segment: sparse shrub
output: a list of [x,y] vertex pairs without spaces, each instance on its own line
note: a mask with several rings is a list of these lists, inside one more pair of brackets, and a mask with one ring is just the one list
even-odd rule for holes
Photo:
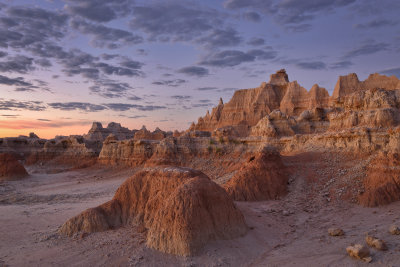
[[222,145],[225,141],[224,139],[221,135],[221,137],[219,137],[219,141]]
[[210,139],[209,142],[210,145],[214,145],[215,143],[216,142],[212,139]]

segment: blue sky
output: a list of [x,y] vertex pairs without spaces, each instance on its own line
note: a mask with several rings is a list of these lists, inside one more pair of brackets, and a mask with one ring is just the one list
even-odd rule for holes
[[228,102],[235,89],[256,87],[278,69],[286,68],[290,80],[296,80],[308,90],[315,82],[332,92],[338,76],[354,72],[362,79],[375,72],[400,76],[400,20],[398,16],[400,2],[393,0],[325,0],[315,1],[293,0],[149,1],[111,0],[9,1],[5,0],[0,5],[0,136],[23,134],[33,130],[46,138],[59,134],[83,134],[94,120],[104,122],[117,121],[130,128],[139,128],[144,124],[153,130],[156,126],[166,130],[186,129],[189,124],[217,104],[220,96]]

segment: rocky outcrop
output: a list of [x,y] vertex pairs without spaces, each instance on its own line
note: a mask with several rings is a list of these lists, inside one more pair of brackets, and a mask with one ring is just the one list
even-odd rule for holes
[[396,128],[382,129],[372,129],[365,127],[358,127],[360,128],[346,129],[339,131],[331,131],[323,133],[302,135],[298,134],[290,138],[282,138],[277,142],[280,149],[285,152],[308,151],[332,151],[358,153],[373,153],[379,151],[400,151],[400,129]]
[[288,82],[289,84],[289,79],[285,69],[282,69],[273,74],[270,75],[270,79],[269,83],[275,85],[281,86],[285,86]]
[[18,159],[24,159],[30,156],[30,155],[39,151],[43,148],[45,143],[48,140],[37,138],[35,134],[29,136],[12,137],[0,138],[0,153],[6,153],[11,154]]
[[361,88],[360,82],[357,75],[358,74],[352,73],[345,76],[340,76],[336,84],[331,98],[332,100],[333,101],[340,102],[343,97],[356,91],[359,91]]
[[128,128],[122,127],[120,123],[118,123],[112,122],[108,124],[107,128],[103,128],[102,124],[99,122],[93,122],[92,126],[87,135],[82,136],[86,139],[90,141],[99,141],[103,142],[108,135],[112,134],[119,140],[124,140],[133,138],[134,135],[136,131],[134,130],[129,130]]
[[133,140],[117,141],[116,139],[108,138],[103,144],[103,148],[99,156],[99,161],[106,164],[124,164],[130,166],[146,165],[149,166],[166,165],[183,166],[187,166],[194,157],[206,157],[210,155],[209,148],[211,140],[211,134],[208,132],[203,132],[198,131],[194,132],[188,132],[179,137],[168,136],[162,140],[149,140],[145,139],[141,140]]
[[384,88],[371,88],[373,89],[362,90],[364,91],[355,92],[347,95],[343,99],[343,107],[347,110],[353,110],[357,111],[362,110],[371,110],[389,108],[398,108],[399,106],[400,94],[400,90],[388,90]]
[[359,81],[357,74],[352,73],[346,76],[340,76],[337,82],[332,95],[331,100],[331,105],[336,105],[342,103],[344,99],[344,97],[355,92],[362,91],[379,88],[384,88],[387,90],[391,90],[400,89],[400,80],[394,76],[389,77],[375,73],[370,75],[365,81]]
[[13,155],[5,153],[1,153],[0,156],[0,181],[11,180],[17,180],[25,177],[29,175],[28,174],[24,167]]
[[280,103],[280,111],[288,115],[293,116],[293,115],[297,116],[308,108],[310,100],[309,94],[308,93],[306,89],[300,86],[296,81],[293,82],[290,82],[287,87],[286,92],[283,98]]
[[397,77],[393,75],[388,77],[389,76],[382,75],[378,73],[373,73],[375,74],[370,74],[368,78],[364,81],[362,83],[363,88],[364,86],[364,90],[369,89],[380,88],[384,88],[388,90],[391,90],[400,89],[400,81]]
[[143,125],[141,129],[135,133],[134,139],[139,140],[152,140],[152,135],[150,131]]
[[284,113],[290,116],[298,116],[302,114],[307,111],[312,111],[317,109],[322,110],[328,108],[329,96],[328,92],[325,88],[319,87],[316,83],[309,92],[304,88],[299,85],[296,81],[289,83],[286,93],[280,104],[280,110]]
[[306,110],[299,115],[296,119],[296,123],[293,128],[297,134],[315,134],[322,133],[326,132],[329,128],[330,123],[327,117],[327,110],[322,108],[317,108],[310,110]]
[[396,153],[381,153],[375,157],[368,167],[367,176],[364,182],[364,192],[359,197],[360,204],[371,207],[375,206],[388,204],[392,202],[400,200],[400,175],[399,177],[400,169],[400,155]]
[[352,93],[342,98],[343,102],[343,109],[339,109],[329,113],[330,129],[334,131],[341,129],[364,126],[369,128],[392,127],[398,125],[400,121],[399,110],[400,90],[388,90],[380,88],[375,88]]
[[164,139],[167,135],[167,133],[161,130],[158,127],[154,130],[156,131],[151,132],[148,130],[147,130],[145,126],[141,126],[143,127],[138,131],[135,133],[134,138],[136,140],[160,140]]
[[161,140],[168,136],[166,135],[170,135],[172,134],[167,134],[169,133],[163,131],[157,127],[152,133],[152,139],[150,140]]
[[269,137],[277,138],[293,136],[297,134],[310,134],[326,132],[329,127],[329,122],[327,119],[325,110],[320,108],[315,108],[312,110],[306,110],[302,112],[299,116],[295,118],[287,115],[278,110],[275,110],[265,117],[258,122],[255,126],[251,127],[250,136]]
[[[218,106],[214,108],[211,113],[207,113],[205,117],[199,118],[198,123],[192,126],[190,130],[212,131],[225,126],[255,126],[259,120],[270,113],[273,110],[279,108],[281,100],[285,94],[288,82],[287,74],[284,70],[280,70],[276,74],[271,76],[271,81],[268,83],[262,83],[259,88],[237,90],[230,101],[225,105],[221,99]],[[240,133],[244,135],[248,133]]]
[[214,108],[211,113],[207,112],[206,116],[199,118],[197,124],[193,124],[189,130],[213,131],[227,127],[232,127],[239,136],[247,136],[251,131],[251,127],[253,127],[274,110],[279,110],[283,113],[290,116],[297,116],[307,110],[311,110],[317,108],[328,108],[329,95],[326,89],[322,88],[314,84],[309,93],[295,81],[290,83],[285,70],[280,70],[275,74],[271,75],[269,83],[262,83],[259,88],[248,89],[244,89],[236,91],[231,100],[225,105],[221,99],[218,106]]
[[231,172],[234,168],[239,168],[247,155],[257,150],[259,144],[247,144],[239,139],[232,137],[227,138],[212,136],[210,132],[202,131],[185,132],[182,136],[177,137],[169,136],[160,141],[150,140],[126,140],[122,141],[114,140],[105,141],[99,157],[99,162],[103,164],[111,164],[115,165],[119,164],[127,166],[156,166],[163,165],[184,166],[194,168],[203,171],[209,176],[213,178],[222,174]]
[[222,127],[217,129],[212,132],[212,136],[218,138],[224,138],[239,137],[241,132],[246,132],[248,131],[248,127],[244,125],[244,127],[236,126],[228,126]]
[[39,139],[39,138],[34,132],[30,132],[32,133],[29,133],[29,138],[34,139]]
[[97,141],[93,141],[87,140],[81,136],[68,136],[70,137],[65,137],[49,140],[45,142],[43,149],[31,154],[27,159],[25,163],[29,165],[39,163],[50,163],[66,165],[70,165],[74,167],[85,167],[91,165],[95,163],[99,154],[102,144],[101,142]]
[[[372,74],[364,81],[360,81],[355,73],[344,76],[340,76],[331,97],[326,89],[315,84],[309,92],[295,81],[290,83],[285,70],[281,70],[272,75],[268,83],[263,82],[258,88],[237,90],[230,101],[224,104],[221,98],[219,104],[209,114],[208,110],[206,116],[199,118],[196,124],[192,124],[189,130],[193,131],[197,130],[214,132],[220,129],[233,129],[233,134],[243,137],[250,135],[255,136],[259,131],[261,136],[282,136],[272,130],[273,126],[266,117],[273,111],[278,110],[288,116],[294,117],[297,125],[291,126],[295,133],[308,134],[325,132],[329,128],[334,129],[370,125],[384,127],[397,125],[400,93],[400,80],[393,76],[389,77],[377,74]],[[259,125],[253,129],[261,120],[265,120]],[[330,126],[330,117],[333,121]],[[360,112],[354,114],[355,110]]]
[[150,169],[145,169],[137,173],[120,186],[112,200],[96,208],[87,210],[66,222],[60,229],[61,233],[69,236],[81,231],[87,232],[102,231],[113,228],[133,222],[143,225],[147,230],[147,246],[168,253],[180,255],[190,255],[196,253],[210,240],[221,239],[231,239],[245,234],[247,230],[243,216],[223,189],[213,182],[201,172],[186,168],[166,167]]
[[175,137],[179,137],[185,133],[183,132],[179,132],[178,130],[174,130],[172,136]]
[[250,135],[253,136],[279,137],[286,136],[293,136],[295,133],[292,127],[296,126],[296,121],[278,110],[275,110],[266,116],[262,119],[253,127],[251,129]]
[[321,87],[320,87],[316,84],[314,84],[308,93],[308,101],[307,108],[308,110],[319,109],[323,109],[329,106],[329,99],[330,97],[328,92],[325,88]]
[[104,143],[101,151],[99,155],[99,161],[105,164],[124,164],[132,166],[137,166],[145,163],[152,156],[157,145],[159,141],[143,140],[127,140],[119,141],[115,138],[111,137],[106,139]]
[[287,188],[288,176],[279,154],[277,151],[266,148],[263,151],[251,157],[248,161],[224,186],[229,195],[235,200],[240,201],[260,201],[264,200],[277,199],[287,193]]

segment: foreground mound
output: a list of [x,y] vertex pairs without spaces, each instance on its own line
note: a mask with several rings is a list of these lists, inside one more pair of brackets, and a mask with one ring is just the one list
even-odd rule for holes
[[274,199],[287,193],[287,187],[288,177],[284,165],[278,152],[270,149],[264,149],[263,151],[252,157],[248,161],[224,186],[229,195],[235,200],[240,201],[258,201]]
[[359,196],[359,201],[362,205],[371,207],[388,204],[392,202],[400,200],[400,154],[396,153],[389,153],[387,154],[381,153],[371,161],[367,170],[367,177],[364,182],[365,192]]
[[134,222],[141,224],[147,229],[147,246],[164,252],[182,255],[189,255],[194,253],[210,240],[235,238],[244,234],[247,230],[243,216],[223,189],[212,181],[202,172],[187,168],[163,167],[150,169],[145,169],[137,173],[122,184],[111,201],[92,209],[87,210],[66,222],[60,229],[61,233],[70,236],[80,231],[91,232],[102,231]]
[[14,180],[23,178],[27,176],[28,176],[28,174],[25,169],[23,165],[18,162],[18,161],[13,155],[5,153],[1,153],[3,154],[0,154],[0,181],[3,180]]

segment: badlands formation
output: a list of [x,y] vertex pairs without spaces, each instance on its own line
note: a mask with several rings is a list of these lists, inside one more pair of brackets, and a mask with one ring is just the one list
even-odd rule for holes
[[[331,96],[325,88],[315,85],[308,91],[296,81],[290,82],[286,70],[279,70],[257,88],[237,90],[227,104],[220,99],[219,104],[185,131],[166,132],[158,129],[152,132],[143,127],[139,130],[130,130],[117,123],[110,123],[105,129],[100,122],[94,122],[88,133],[81,136],[59,136],[48,141],[34,135],[0,139],[0,155],[0,179],[11,174],[25,175],[23,163],[30,175],[24,180],[1,182],[0,211],[13,213],[9,219],[1,219],[1,231],[9,231],[1,242],[0,265],[24,265],[28,262],[36,265],[193,266],[360,266],[366,262],[380,266],[400,266],[400,201],[400,79],[373,74],[361,82],[355,74],[340,76]],[[30,235],[22,237],[20,244],[10,233],[19,233],[23,226],[15,226],[15,221],[29,218]],[[26,261],[12,255],[17,248],[26,256]]]

